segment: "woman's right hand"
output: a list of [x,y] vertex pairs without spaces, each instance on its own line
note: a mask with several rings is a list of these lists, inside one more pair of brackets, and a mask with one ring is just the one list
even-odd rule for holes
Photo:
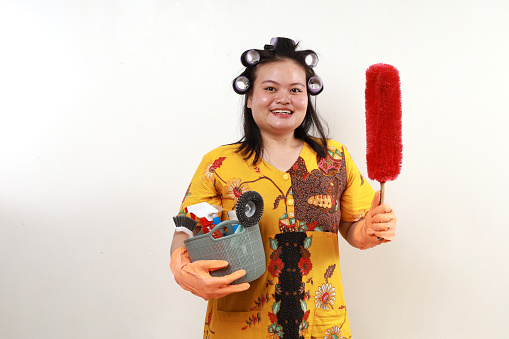
[[229,285],[234,281],[240,278],[247,273],[243,270],[239,270],[223,277],[212,277],[209,272],[223,268],[228,267],[228,262],[223,260],[202,260],[191,262],[187,251],[185,247],[180,247],[173,251],[171,258],[170,265],[171,270],[174,274],[175,280],[182,288],[206,300],[213,298],[219,298],[230,294],[247,290],[250,286],[249,282],[235,285]]

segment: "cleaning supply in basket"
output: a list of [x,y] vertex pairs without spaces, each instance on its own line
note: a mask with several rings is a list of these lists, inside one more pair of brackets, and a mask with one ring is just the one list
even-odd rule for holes
[[172,218],[175,224],[176,228],[175,230],[178,232],[182,232],[186,233],[189,237],[193,237],[193,231],[197,223],[195,220],[187,216],[183,215],[178,215]]
[[[221,221],[218,215],[219,211],[214,207],[206,202],[201,203],[197,204],[186,207],[186,212],[190,213],[192,217],[199,219],[203,234],[210,232],[215,226],[221,222]],[[214,238],[219,238],[223,236],[219,230],[213,233]]]
[[[235,210],[230,210],[232,211],[228,211],[227,214],[230,220],[236,220],[238,219]],[[237,222],[236,224],[232,224],[233,231],[235,232],[237,229],[239,225]]]

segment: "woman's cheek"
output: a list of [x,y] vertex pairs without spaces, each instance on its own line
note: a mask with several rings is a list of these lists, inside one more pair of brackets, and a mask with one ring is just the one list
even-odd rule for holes
[[303,98],[300,102],[301,107],[305,108],[306,110],[308,103],[307,97],[305,98]]

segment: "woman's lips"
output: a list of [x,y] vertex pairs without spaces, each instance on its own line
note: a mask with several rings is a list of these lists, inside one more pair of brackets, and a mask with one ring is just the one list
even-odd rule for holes
[[274,114],[283,115],[289,115],[293,114],[293,112],[289,110],[272,110],[270,111]]

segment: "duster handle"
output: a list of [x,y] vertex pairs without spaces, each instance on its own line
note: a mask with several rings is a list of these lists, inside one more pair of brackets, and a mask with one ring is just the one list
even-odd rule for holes
[[385,182],[380,182],[380,204],[383,204],[384,203],[385,187]]
[[[380,182],[380,205],[383,204],[384,200],[385,190],[385,182]],[[383,241],[383,238],[379,237],[376,238],[380,241]]]

